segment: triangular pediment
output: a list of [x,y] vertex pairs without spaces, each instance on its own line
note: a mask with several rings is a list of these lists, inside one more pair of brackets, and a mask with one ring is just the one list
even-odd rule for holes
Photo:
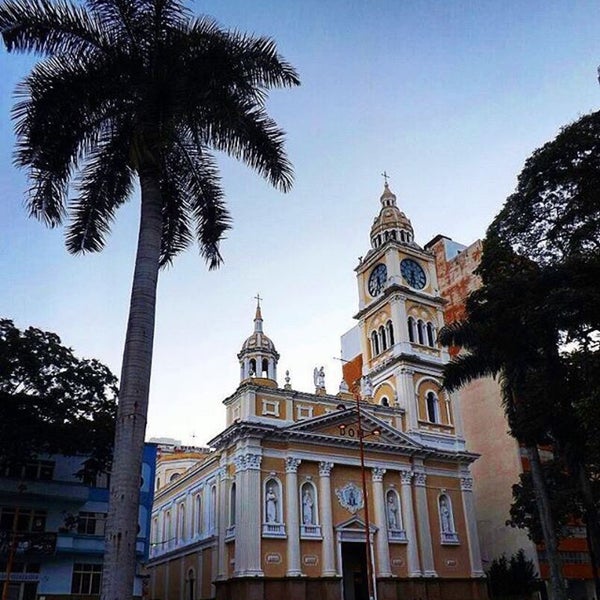
[[[335,526],[336,532],[349,531],[361,531],[364,533],[366,530],[366,525],[364,521],[355,515],[344,521]],[[371,523],[369,529],[370,529],[371,533],[374,533],[379,529]]]
[[[283,429],[284,433],[291,438],[329,439],[350,444],[358,444],[357,429],[358,412],[356,408],[352,407],[297,422]],[[377,436],[369,436],[364,438],[365,445],[383,445],[415,450],[423,448],[422,444],[418,443],[408,435],[391,426],[363,408],[361,415],[362,431],[370,432],[376,429],[381,433]],[[340,425],[345,425],[345,433],[340,429]]]

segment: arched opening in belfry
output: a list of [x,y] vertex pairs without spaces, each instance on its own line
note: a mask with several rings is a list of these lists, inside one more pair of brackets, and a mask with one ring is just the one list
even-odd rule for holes
[[269,376],[269,362],[267,358],[263,358],[262,363],[261,373],[261,377],[266,378],[270,377]]

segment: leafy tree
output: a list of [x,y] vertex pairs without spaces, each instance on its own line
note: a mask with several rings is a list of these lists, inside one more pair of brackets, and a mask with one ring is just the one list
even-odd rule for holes
[[508,199],[488,231],[512,246],[517,253],[529,257],[540,264],[557,264],[573,258],[597,257],[600,252],[600,110],[587,115],[562,129],[556,138],[535,151],[527,160],[519,176],[516,190]]
[[527,599],[535,591],[539,588],[539,582],[535,567],[532,561],[527,559],[523,550],[522,548],[508,559],[505,555],[493,560],[487,573],[490,594],[493,599],[506,599],[510,598],[515,599],[520,598]]
[[21,332],[9,319],[0,319],[0,465],[20,464],[39,454],[89,455],[85,468],[79,475],[88,478],[107,470],[110,464],[117,404],[117,380],[107,367],[95,360],[77,358],[70,348],[65,347],[57,335],[31,327]]
[[[0,30],[8,51],[37,53],[43,57],[18,88],[19,101],[14,109],[17,139],[16,163],[28,169],[32,185],[28,198],[29,214],[54,227],[70,216],[65,242],[70,253],[102,250],[118,207],[130,197],[136,179],[141,189],[141,219],[121,377],[102,591],[103,598],[113,600],[131,597],[134,573],[140,467],[145,433],[152,355],[158,271],[195,240],[210,269],[220,265],[219,243],[230,224],[212,150],[221,151],[241,160],[285,192],[292,186],[292,170],[284,151],[284,134],[265,111],[268,90],[300,84],[295,70],[278,54],[273,40],[225,30],[210,19],[193,17],[180,0],[86,0],[82,3],[45,0],[6,0],[0,4]],[[67,193],[71,184],[76,197],[66,205]]]
[[549,359],[558,342],[556,328],[542,308],[543,299],[548,286],[548,279],[544,271],[533,262],[516,254],[505,244],[491,236],[484,240],[484,250],[478,272],[482,280],[482,287],[468,296],[466,303],[466,321],[449,325],[440,331],[439,339],[442,344],[460,347],[465,351],[457,356],[444,368],[444,386],[451,391],[483,376],[499,376],[501,384],[502,399],[512,435],[525,447],[529,459],[544,540],[550,568],[552,588],[557,599],[566,600],[566,593],[548,489],[543,476],[538,444],[548,441],[549,422],[560,420],[555,402],[548,402],[548,398],[557,392],[553,387],[556,376],[551,367],[555,364]]

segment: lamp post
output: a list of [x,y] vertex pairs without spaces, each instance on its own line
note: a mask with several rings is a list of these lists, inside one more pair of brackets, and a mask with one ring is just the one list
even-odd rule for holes
[[[366,533],[367,567],[367,579],[369,600],[377,600],[377,591],[374,576],[373,551],[371,538],[368,497],[368,492],[366,480],[366,474],[364,454],[364,439],[372,435],[379,436],[381,432],[376,428],[370,431],[365,432],[362,425],[362,419],[360,401],[359,382],[355,382],[353,389],[356,406],[357,417],[355,421],[349,424],[356,424],[356,437],[358,438],[363,496],[364,500],[365,523]],[[348,424],[341,424],[339,428],[342,435],[346,434]],[[339,404],[337,408],[341,410],[346,410],[345,405]]]

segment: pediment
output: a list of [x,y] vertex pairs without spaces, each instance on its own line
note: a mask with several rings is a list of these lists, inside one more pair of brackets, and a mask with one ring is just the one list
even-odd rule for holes
[[[358,443],[356,428],[358,413],[356,408],[352,407],[297,422],[285,428],[283,432],[291,438],[328,438],[351,444]],[[363,409],[361,413],[361,420],[363,431],[369,432],[377,429],[381,432],[379,436],[369,436],[365,438],[365,445],[377,444],[417,450],[423,448],[422,444],[417,442],[405,433],[400,431]],[[341,434],[340,425],[346,425],[346,434]]]
[[[361,531],[364,533],[366,530],[366,524],[362,519],[355,515],[346,520],[340,523],[335,526],[336,532],[349,531]],[[379,529],[371,523],[369,529],[370,529],[371,533],[374,533]]]

